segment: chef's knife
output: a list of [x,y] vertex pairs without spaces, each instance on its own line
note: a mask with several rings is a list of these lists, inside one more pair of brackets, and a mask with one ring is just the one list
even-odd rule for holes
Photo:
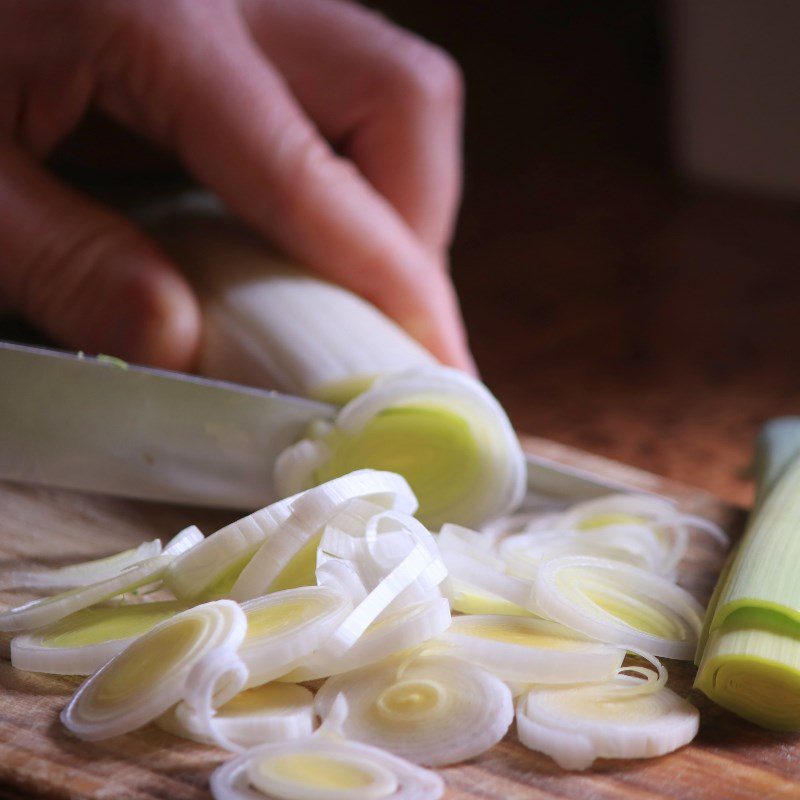
[[0,342],[0,474],[2,478],[116,495],[199,505],[255,509],[274,499],[272,476],[274,462],[280,452],[301,437],[311,421],[332,416],[334,407],[272,392],[187,375],[125,365],[116,359],[97,358]]
[[[333,418],[334,406],[244,386],[188,375],[128,365],[118,360],[0,342],[0,478],[136,498],[209,506],[254,509],[275,499],[272,480],[274,462],[281,451],[302,437],[312,421]],[[626,487],[541,457],[528,456],[528,487],[536,493],[581,500]]]

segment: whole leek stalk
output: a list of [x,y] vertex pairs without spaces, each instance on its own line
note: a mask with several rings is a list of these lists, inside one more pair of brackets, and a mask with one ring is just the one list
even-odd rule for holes
[[159,240],[184,268],[199,294],[203,311],[203,334],[197,370],[209,377],[271,389],[333,403],[345,403],[367,388],[379,376],[436,364],[431,354],[371,304],[351,292],[307,272],[271,251],[259,237],[212,207],[186,210],[180,207],[160,220],[154,229]]
[[775,420],[764,426],[756,450],[757,496],[744,535],[722,572],[707,613],[704,633],[698,651],[698,673],[694,685],[720,705],[755,723],[771,729],[791,731],[800,730],[800,421],[799,417]]
[[507,416],[490,392],[477,379],[442,366],[404,330],[365,300],[291,264],[272,253],[260,239],[201,198],[191,199],[150,220],[158,239],[185,269],[198,291],[203,310],[203,336],[198,366],[205,375],[345,405],[333,423],[311,426],[306,438],[284,452],[275,464],[274,483],[285,497],[358,469],[369,468],[400,473],[407,479],[420,503],[419,518],[432,528],[449,521],[474,526],[512,511],[523,498],[526,480],[524,456]]

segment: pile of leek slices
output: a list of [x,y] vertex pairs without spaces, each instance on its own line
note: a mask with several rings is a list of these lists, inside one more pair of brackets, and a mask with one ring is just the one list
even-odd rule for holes
[[[13,572],[11,583],[51,594],[0,614],[0,630],[14,632],[10,655],[15,668],[52,673],[89,675],[60,715],[65,727],[82,740],[96,740],[123,734],[152,722],[171,733],[235,753],[210,778],[214,797],[226,800],[269,798],[439,798],[445,789],[442,778],[430,769],[476,757],[503,739],[515,718],[518,740],[568,769],[586,769],[597,758],[636,758],[661,755],[688,743],[698,730],[698,710],[668,688],[660,658],[692,659],[704,610],[675,580],[692,528],[725,541],[723,532],[707,521],[681,514],[671,502],[651,496],[615,495],[573,506],[497,519],[478,531],[447,523],[435,534],[414,518],[418,502],[406,481],[395,473],[361,469],[279,501],[206,536],[189,527],[162,548],[158,540],[104,559],[44,572]],[[316,695],[304,683],[315,681]]]

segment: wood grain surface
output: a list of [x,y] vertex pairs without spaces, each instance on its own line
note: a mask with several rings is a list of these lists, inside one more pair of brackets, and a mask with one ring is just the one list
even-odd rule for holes
[[[670,756],[644,761],[600,761],[587,773],[564,773],[551,760],[521,747],[512,731],[501,744],[472,762],[443,770],[448,786],[447,800],[511,800],[515,798],[585,798],[593,800],[693,798],[788,798],[800,796],[800,738],[764,731],[716,708],[691,689],[693,667],[687,663],[668,662],[671,686],[697,703],[703,713],[700,734],[691,745]],[[31,796],[79,800],[198,800],[208,797],[207,777],[224,756],[220,751],[180,740],[150,726],[134,734],[96,743],[83,743],[65,734],[57,717],[79,680],[16,671],[4,660],[0,665],[0,797],[17,798]],[[153,537],[167,537],[191,521],[208,533],[232,518],[224,513],[140,503],[6,484],[0,486],[0,566],[4,569],[22,559],[42,565],[111,552]],[[526,444],[531,451],[620,480],[633,487],[660,491],[677,498],[685,509],[714,518],[735,535],[741,526],[743,512],[702,492],[541,439],[529,439]],[[702,600],[708,599],[722,555],[709,542],[699,541],[692,545],[681,582]],[[2,603],[16,602],[23,597],[2,592]]]

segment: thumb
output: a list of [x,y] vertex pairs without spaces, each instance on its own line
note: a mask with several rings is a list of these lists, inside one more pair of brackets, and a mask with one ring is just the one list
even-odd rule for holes
[[114,355],[127,360],[172,369],[184,369],[190,367],[199,339],[200,321],[199,307],[185,279],[157,248],[129,222],[60,184],[21,152],[0,143],[0,281],[0,295],[13,310],[68,347]]

